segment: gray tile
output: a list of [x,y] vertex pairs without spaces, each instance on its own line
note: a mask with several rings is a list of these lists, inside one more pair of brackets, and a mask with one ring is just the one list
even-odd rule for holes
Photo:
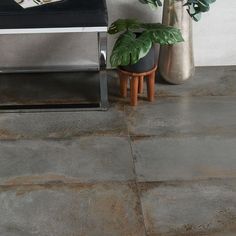
[[203,136],[207,135],[224,136],[236,136],[236,121],[236,101],[235,97],[196,97],[194,98],[186,97],[184,98],[161,98],[151,104],[146,103],[135,108],[126,107],[126,111],[128,122],[129,130],[132,135],[140,136],[145,135],[169,136],[173,136],[177,137],[182,136]]
[[0,114],[0,139],[18,139],[22,138],[26,139],[45,138],[70,138],[82,135],[110,134],[121,135],[127,135],[127,126],[124,119],[124,114],[122,106],[112,106],[109,110],[105,112],[97,111],[75,112],[42,113],[25,113],[21,114],[17,113],[11,114]]
[[116,137],[84,137],[77,140],[59,141],[43,141],[39,140],[31,141],[4,141],[0,142],[0,184],[26,184],[33,183],[56,182],[76,182],[111,181],[125,181],[134,179],[133,164],[129,142],[126,138]]
[[195,236],[204,235],[211,236],[236,235],[236,179],[232,180],[224,181],[215,181],[196,183],[162,184],[164,185],[152,184],[144,184],[140,186],[142,193],[141,199],[143,210],[145,223],[147,230],[149,236]]
[[226,67],[219,66],[217,67],[200,67],[196,68],[196,73],[193,79],[188,81],[182,85],[176,86],[170,86],[169,84],[161,83],[156,84],[156,93],[158,97],[165,96],[163,97],[170,96],[182,96],[180,97],[189,96],[236,96],[236,66],[230,66]]
[[135,157],[135,164],[137,176],[139,181],[158,181],[203,179],[212,178],[227,178],[236,177],[236,160],[235,156],[236,150],[236,138],[212,137],[192,137],[188,138],[153,138],[133,140],[132,144]]
[[55,187],[49,186],[46,187],[40,186],[18,187],[17,189],[1,189],[0,194],[0,235],[9,236],[78,236],[118,236],[122,235],[139,236],[144,235],[144,229],[141,218],[140,212],[140,206],[135,192],[131,186],[118,184],[102,185],[83,185],[82,184],[68,187],[64,186]]

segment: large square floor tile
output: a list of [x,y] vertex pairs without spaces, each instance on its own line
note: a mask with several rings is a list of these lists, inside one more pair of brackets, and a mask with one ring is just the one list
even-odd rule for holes
[[129,131],[131,135],[139,136],[154,135],[163,137],[164,136],[203,136],[207,135],[226,136],[235,136],[236,124],[235,122],[236,118],[236,101],[235,97],[197,97],[193,98],[189,97],[177,97],[175,98],[160,98],[151,104],[149,103],[142,104],[134,108],[126,107],[126,111],[128,123]]
[[209,137],[211,136],[202,137],[176,138],[162,138],[158,137],[146,138],[137,138],[133,137],[132,146],[135,160],[135,164],[138,181],[155,181],[190,180],[195,180],[213,178],[229,178],[236,177],[236,138],[216,137]]
[[147,230],[149,236],[198,236],[202,235],[211,236],[227,236],[236,235],[236,187],[235,180],[222,181],[214,181],[193,183],[189,182],[188,183],[152,184],[140,184],[141,194],[141,199],[143,210],[144,218]]
[[83,135],[109,134],[120,135],[127,135],[127,127],[124,115],[123,108],[118,105],[116,106],[112,106],[107,112],[97,111],[76,112],[34,113],[14,113],[0,114],[0,139],[42,139],[49,138],[56,139],[54,138],[62,139],[77,137]]
[[144,236],[144,230],[140,207],[135,191],[132,186],[116,184],[108,185],[84,185],[80,185],[52,187],[53,186],[37,186],[19,187],[15,189],[1,189],[0,194],[0,235],[9,236],[101,236],[119,236],[123,235],[132,236]]
[[88,136],[77,139],[64,141],[65,140],[37,140],[31,141],[27,140],[7,141],[0,141],[0,184],[10,185],[23,184],[57,182],[69,183],[72,182],[87,182],[110,181],[128,181],[134,179],[133,163],[129,141],[127,138],[120,137],[98,136],[92,137]]

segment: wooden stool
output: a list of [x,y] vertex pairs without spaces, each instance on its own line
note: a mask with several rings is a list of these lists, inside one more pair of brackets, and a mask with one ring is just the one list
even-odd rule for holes
[[126,71],[119,69],[120,87],[120,93],[123,98],[127,98],[128,79],[130,79],[130,90],[131,104],[132,106],[136,106],[138,101],[138,93],[143,93],[144,82],[144,78],[147,77],[147,87],[148,99],[150,102],[154,101],[155,91],[155,76],[157,68],[157,66],[148,72],[140,73],[134,73]]

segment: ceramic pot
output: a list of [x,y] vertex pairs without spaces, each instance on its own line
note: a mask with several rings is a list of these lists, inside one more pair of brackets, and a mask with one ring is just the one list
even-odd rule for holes
[[151,70],[156,66],[155,51],[155,47],[153,46],[147,55],[141,59],[138,63],[132,65],[122,66],[119,68],[122,70],[135,73],[141,73],[146,72]]

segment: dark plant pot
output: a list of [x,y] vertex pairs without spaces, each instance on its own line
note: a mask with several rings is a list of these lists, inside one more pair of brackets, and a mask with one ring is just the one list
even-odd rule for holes
[[137,63],[132,65],[122,66],[120,66],[120,69],[126,71],[136,73],[141,73],[146,72],[151,70],[155,67],[156,63],[155,50],[155,46],[153,46],[147,55],[143,58]]

